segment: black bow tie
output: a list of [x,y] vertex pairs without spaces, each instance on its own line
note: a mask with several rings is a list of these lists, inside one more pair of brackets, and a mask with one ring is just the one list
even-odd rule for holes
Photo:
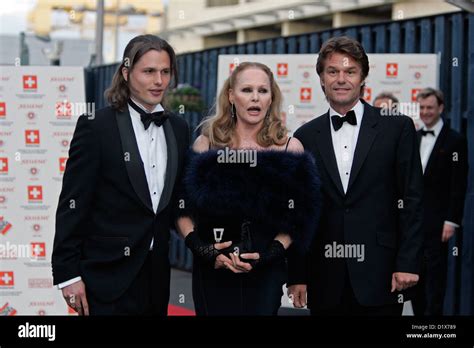
[[435,134],[433,130],[423,130],[422,128],[421,133],[422,134],[420,135],[425,136],[428,134],[432,134],[430,135],[435,136]]
[[148,129],[152,121],[153,122],[159,127],[162,126],[164,122],[169,118],[168,114],[163,111],[161,111],[150,113],[147,112],[142,109],[137,105],[130,99],[129,98],[128,102],[132,108],[140,114],[140,117],[146,131]]
[[352,125],[357,125],[357,121],[355,113],[353,110],[351,110],[343,117],[336,115],[331,116],[332,125],[333,125],[335,131],[337,131],[342,127],[344,122],[347,122]]

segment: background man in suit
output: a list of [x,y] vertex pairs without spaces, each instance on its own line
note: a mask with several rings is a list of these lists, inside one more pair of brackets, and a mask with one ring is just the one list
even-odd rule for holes
[[462,220],[467,181],[468,166],[467,161],[467,142],[460,134],[450,128],[441,117],[444,107],[444,97],[441,91],[430,88],[426,88],[418,93],[417,100],[420,105],[420,117],[424,124],[423,128],[418,132],[418,138],[420,142],[420,153],[424,175],[424,211],[423,228],[425,237],[424,244],[423,266],[419,284],[417,288],[416,298],[413,302],[414,315],[442,315],[447,272],[448,241],[462,224]]
[[145,314],[166,315],[169,297],[170,269],[168,257],[168,245],[170,229],[174,213],[178,209],[174,205],[175,185],[182,170],[184,157],[189,145],[189,128],[184,120],[165,111],[161,105],[163,97],[171,82],[176,82],[177,73],[175,53],[167,42],[153,35],[142,35],[131,40],[125,49],[123,61],[113,78],[112,84],[106,95],[111,106],[96,111],[94,116],[83,115],[79,118],[71,144],[56,216],[56,230],[52,260],[54,284],[58,284],[67,303],[80,314]]
[[415,128],[411,119],[405,116],[381,116],[381,109],[372,107],[362,100],[365,79],[369,71],[368,57],[359,42],[347,37],[336,37],[325,42],[320,51],[317,63],[317,70],[323,90],[330,105],[329,111],[300,127],[294,134],[314,156],[321,175],[323,203],[319,227],[308,257],[306,281],[304,265],[290,268],[290,272],[299,273],[290,275],[289,293],[296,307],[305,305],[307,283],[308,305],[313,315],[401,315],[403,307],[397,292],[417,284],[421,260],[422,234],[422,173]]
[[395,105],[399,103],[399,100],[392,93],[388,92],[382,92],[375,97],[373,101],[373,106],[380,108],[382,108],[393,109]]

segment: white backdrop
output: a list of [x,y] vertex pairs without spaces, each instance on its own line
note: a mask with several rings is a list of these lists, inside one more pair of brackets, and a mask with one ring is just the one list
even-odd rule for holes
[[[293,132],[301,125],[309,120],[326,112],[329,106],[321,89],[316,69],[317,54],[284,54],[280,55],[219,55],[217,94],[237,62],[255,61],[265,64],[270,67],[282,92],[284,98],[282,107],[283,117],[289,130]],[[438,88],[438,63],[436,54],[369,54],[370,71],[366,83],[365,100],[371,104],[376,95],[384,91],[393,93],[400,101],[405,103],[416,101],[416,93],[421,89],[427,87]],[[417,115],[413,115],[415,123],[418,123]]]
[[54,234],[55,212],[61,187],[63,170],[68,154],[69,145],[78,116],[86,111],[85,106],[84,72],[82,67],[68,67],[0,66],[0,315],[35,315],[68,314],[68,309],[58,289],[52,285],[51,262],[52,245]]

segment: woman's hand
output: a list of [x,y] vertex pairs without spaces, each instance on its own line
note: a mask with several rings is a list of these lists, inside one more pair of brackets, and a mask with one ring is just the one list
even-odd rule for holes
[[[216,258],[214,266],[215,269],[226,268],[227,268],[225,264],[226,263],[232,263],[231,259],[230,259],[223,254],[219,254]],[[226,241],[228,242],[218,243],[214,244],[214,248],[217,250],[221,250],[230,247],[232,243],[232,241]]]
[[193,254],[210,263],[215,264],[217,257],[221,254],[219,250],[229,247],[232,243],[232,241],[225,242],[221,243],[216,243],[214,244],[203,242],[195,231],[192,231],[186,235],[185,240],[185,244],[193,253]]
[[[237,252],[234,252],[229,254],[231,259],[231,262],[225,262],[225,266],[230,270],[235,273],[246,273],[250,272],[253,268],[251,264],[246,262],[241,261]],[[245,253],[241,255],[241,257],[250,260],[258,260],[260,257],[259,253]]]
[[259,257],[256,258],[252,257],[248,257],[253,254],[242,254],[242,258],[249,259],[250,266],[254,269],[266,266],[284,259],[285,257],[285,247],[278,239],[274,239],[270,244],[267,249],[260,254],[256,253]]

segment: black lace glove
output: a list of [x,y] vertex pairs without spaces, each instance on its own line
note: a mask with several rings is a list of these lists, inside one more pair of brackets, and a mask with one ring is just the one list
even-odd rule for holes
[[214,263],[216,258],[221,252],[215,248],[214,244],[210,244],[203,242],[195,231],[191,231],[186,237],[185,240],[185,244],[193,253],[195,255],[199,257],[208,262]]
[[285,249],[282,243],[277,240],[273,240],[268,247],[264,252],[260,253],[260,258],[257,260],[240,259],[244,262],[250,263],[253,269],[256,269],[266,265],[268,265],[277,261],[285,259]]

